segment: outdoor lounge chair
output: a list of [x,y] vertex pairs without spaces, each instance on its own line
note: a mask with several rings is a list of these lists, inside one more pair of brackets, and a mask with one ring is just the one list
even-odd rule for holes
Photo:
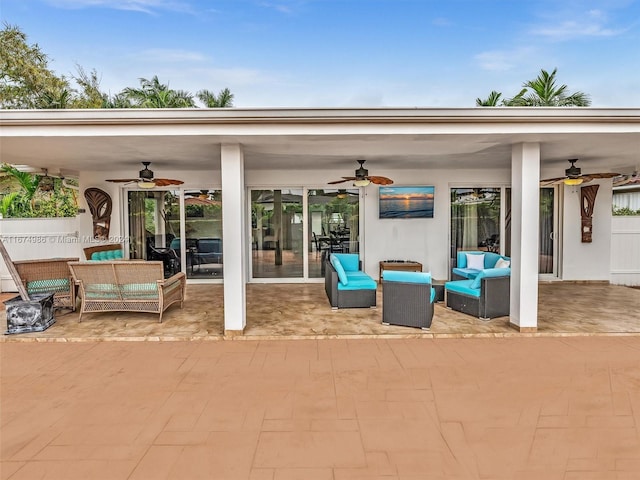
[[382,275],[383,310],[382,323],[386,325],[395,325],[430,329],[434,312],[434,304],[436,293],[431,284],[431,273],[385,270]]
[[14,265],[29,295],[48,293],[54,292],[54,308],[69,308],[74,312],[76,309],[76,304],[75,285],[67,262],[72,261],[77,261],[79,258],[59,258],[55,259],[43,259],[16,261],[12,262]]

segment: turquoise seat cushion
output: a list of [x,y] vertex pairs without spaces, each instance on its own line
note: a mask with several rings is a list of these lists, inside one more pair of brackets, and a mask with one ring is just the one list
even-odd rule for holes
[[387,281],[391,281],[407,283],[417,283],[422,284],[431,283],[431,273],[427,272],[410,272],[406,271],[384,270],[383,273],[383,279]]
[[70,288],[70,284],[69,279],[48,279],[44,280],[31,281],[27,283],[27,292],[31,294],[32,293],[40,293],[45,291],[52,292],[69,292]]
[[445,290],[475,297],[480,297],[481,292],[480,288],[471,288],[471,285],[474,280],[457,280],[455,281],[445,282]]
[[330,257],[330,261],[337,273],[339,281],[338,288],[340,288],[340,283],[346,286],[349,282],[345,271],[341,263],[336,255],[332,254]]
[[430,303],[434,303],[435,301],[436,296],[436,292],[435,288],[431,287],[430,298]]
[[367,275],[365,273],[365,277],[356,278],[350,279],[348,284],[344,284],[341,282],[338,283],[337,288],[344,291],[349,290],[377,290],[377,282]]
[[120,249],[116,250],[109,250],[94,252],[91,257],[91,260],[101,261],[110,260],[117,260],[123,258],[123,251]]
[[502,277],[506,277],[510,276],[511,272],[511,268],[491,268],[482,270],[475,278],[471,284],[470,287],[474,289],[480,289],[481,285],[481,280],[484,278]]
[[362,279],[372,279],[369,275],[362,271],[345,271],[346,275],[349,281],[349,282]]
[[452,269],[452,272],[462,277],[464,277],[470,279],[474,279],[480,272],[481,271],[476,269],[462,268],[457,267]]
[[336,257],[340,262],[346,272],[354,271],[358,271],[360,269],[359,262],[359,254],[344,254],[336,253],[331,255],[332,257]]

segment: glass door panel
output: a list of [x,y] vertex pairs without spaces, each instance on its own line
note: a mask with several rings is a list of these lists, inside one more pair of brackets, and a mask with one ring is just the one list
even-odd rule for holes
[[223,243],[222,220],[222,201],[221,190],[209,189],[201,189],[203,190],[185,191],[185,198],[184,202],[185,208],[184,216],[185,220],[185,239],[184,246],[180,240],[174,242],[177,248],[185,248],[186,274],[188,279],[218,279],[223,278],[223,258],[222,251]]
[[180,265],[179,256],[170,248],[179,230],[179,216],[178,223],[172,222],[171,212],[179,210],[179,192],[175,191],[131,191],[127,192],[129,229],[129,258],[163,261],[165,277],[169,276],[180,271]]
[[540,224],[539,259],[539,274],[554,274],[554,241],[555,217],[554,213],[555,207],[555,188],[540,188]]
[[[540,189],[539,234],[539,274],[557,276],[556,234],[558,215],[557,217],[556,191],[556,187],[544,187]],[[511,189],[507,187],[506,192],[507,220],[505,224],[505,235],[508,240],[505,251],[506,257],[511,255],[510,247],[511,227]]]
[[324,277],[324,261],[331,252],[352,253],[359,253],[359,189],[320,189],[308,191],[308,274],[309,278],[319,278]]
[[252,278],[303,278],[303,193],[301,189],[251,190],[252,252]]
[[451,266],[456,266],[458,251],[477,250],[495,252],[500,252],[500,204],[501,188],[451,188]]

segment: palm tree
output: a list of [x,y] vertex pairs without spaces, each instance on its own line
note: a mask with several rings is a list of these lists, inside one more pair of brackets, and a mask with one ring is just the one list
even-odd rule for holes
[[37,193],[41,178],[40,176],[19,170],[13,166],[5,163],[0,167],[0,171],[7,173],[16,179],[22,190],[18,195],[11,196],[10,200],[3,199],[4,203],[2,207],[6,214],[10,203],[12,208],[14,205],[19,203],[23,205],[32,212],[35,205],[35,194]]
[[[513,97],[508,99],[502,99],[501,106],[539,106],[562,107],[570,106],[585,107],[590,105],[591,101],[589,95],[579,91],[571,94],[567,93],[568,86],[564,84],[557,86],[556,81],[557,67],[550,73],[541,68],[541,73],[533,80],[528,81],[523,84],[524,88]],[[492,91],[487,100],[476,99],[476,106],[496,106],[501,93]],[[495,104],[490,103],[491,100],[495,100]]]
[[498,106],[498,104],[499,100],[502,95],[501,93],[494,90],[493,90],[486,99],[477,98],[476,101],[476,106]]
[[168,85],[161,84],[157,76],[155,76],[150,80],[140,77],[141,88],[135,88],[127,87],[121,93],[124,97],[130,101],[133,107],[144,108],[191,108],[195,106],[192,94],[182,90],[174,90],[169,88]]
[[223,89],[217,96],[212,92],[208,90],[204,89],[197,92],[196,96],[204,103],[207,108],[226,108],[233,107],[233,95],[228,88]]

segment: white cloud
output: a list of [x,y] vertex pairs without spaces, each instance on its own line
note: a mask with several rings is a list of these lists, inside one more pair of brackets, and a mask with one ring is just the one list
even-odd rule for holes
[[545,37],[554,41],[559,41],[582,37],[607,37],[619,35],[626,30],[622,28],[611,28],[608,24],[609,22],[607,14],[603,11],[598,9],[592,9],[581,15],[572,14],[572,18],[564,20],[554,20],[544,25],[536,25],[531,29],[531,33],[535,35]]
[[187,2],[178,0],[44,0],[51,5],[60,8],[76,9],[93,8],[93,7],[108,8],[119,10],[125,10],[152,13],[157,10],[166,10],[188,12],[192,12],[192,8]]
[[475,55],[474,59],[481,69],[489,71],[496,71],[500,72],[509,71],[538,62],[538,53],[536,49],[532,47],[522,47],[509,50],[494,50],[481,52]]

